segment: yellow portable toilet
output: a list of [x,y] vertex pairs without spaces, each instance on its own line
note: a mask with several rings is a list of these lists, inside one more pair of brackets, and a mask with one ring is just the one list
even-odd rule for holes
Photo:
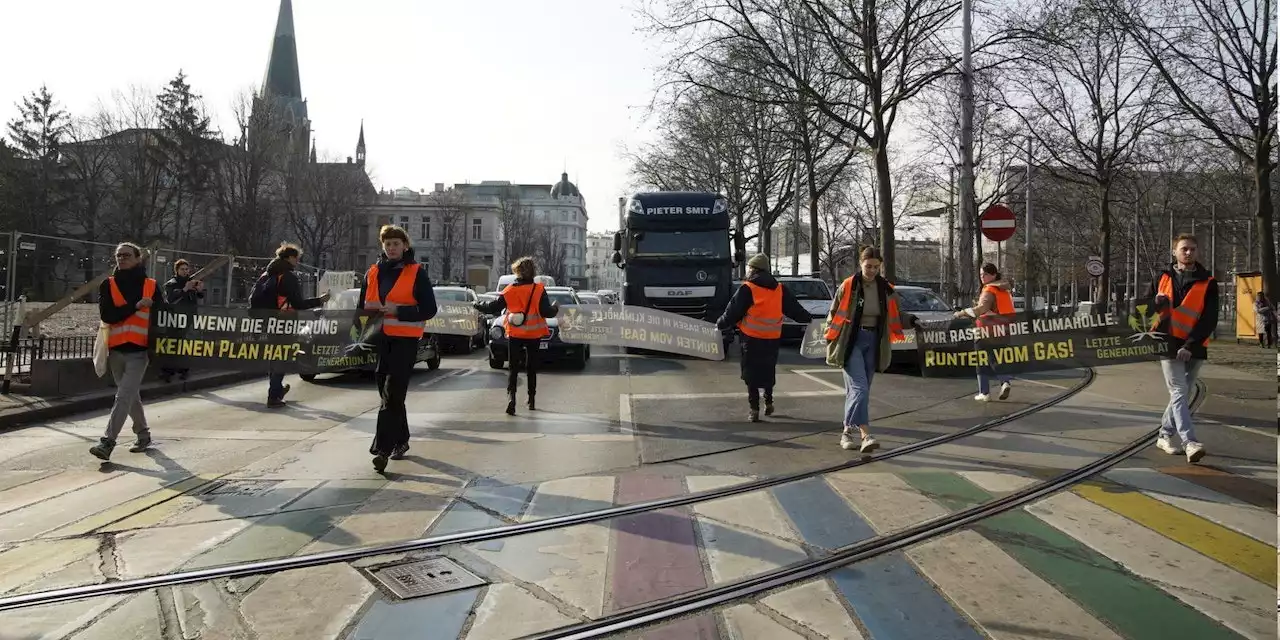
[[1260,272],[1236,273],[1234,282],[1236,297],[1236,315],[1235,330],[1237,344],[1243,336],[1251,340],[1257,336],[1257,325],[1254,305],[1255,293],[1262,290],[1262,277]]

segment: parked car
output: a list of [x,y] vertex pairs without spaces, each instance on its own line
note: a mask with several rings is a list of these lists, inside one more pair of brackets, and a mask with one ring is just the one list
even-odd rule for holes
[[[489,303],[501,297],[501,294],[494,292],[487,292],[489,293],[479,294],[477,298],[479,302],[485,303]],[[487,329],[492,322],[497,316],[492,314],[482,313],[482,316],[484,320],[483,326]],[[486,336],[486,343],[488,339],[488,336]]]
[[[484,347],[487,341],[487,326],[483,314],[476,310],[477,331],[473,336],[441,335],[441,345],[454,351],[469,354],[475,349]],[[473,290],[460,286],[435,286],[433,289],[437,302],[446,302],[463,303],[470,306],[475,304],[479,298]]]
[[[901,311],[913,314],[923,323],[953,320],[955,310],[931,289],[915,286],[901,285],[894,288],[899,296]],[[905,342],[893,343],[891,347],[894,361],[909,362],[920,365],[917,348],[915,330],[909,327],[904,327]]]
[[577,296],[581,304],[588,304],[595,305],[606,304],[599,295],[594,293],[585,292],[583,293],[578,293]]
[[[558,318],[547,318],[550,335],[542,340],[539,346],[539,351],[544,361],[567,361],[580,370],[585,367],[590,357],[590,346],[586,345],[565,343],[560,340],[558,325]],[[489,323],[489,363],[491,368],[502,369],[510,359],[509,344],[504,327],[505,311]],[[583,304],[576,294],[568,287],[546,287],[547,294],[552,302],[562,306],[567,305]]]
[[[799,303],[815,318],[824,318],[830,309],[832,302],[833,294],[826,282],[819,278],[813,277],[787,276],[776,276],[779,283],[793,294]],[[784,341],[802,340],[809,325],[795,322],[784,316],[784,321],[782,337]]]
[[[432,334],[425,334],[420,340],[415,363],[425,362],[430,370],[435,370],[439,368],[441,363],[441,353],[438,337]],[[358,308],[360,289],[356,288],[334,293],[323,308],[327,311],[350,311]],[[360,366],[335,372],[336,373],[373,372],[376,367],[376,356],[370,353],[365,356],[366,362]],[[317,374],[311,373],[300,374],[301,379],[308,382],[314,381]]]

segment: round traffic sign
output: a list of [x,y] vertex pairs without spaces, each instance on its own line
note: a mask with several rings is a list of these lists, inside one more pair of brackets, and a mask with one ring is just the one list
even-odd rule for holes
[[1016,218],[1014,212],[1007,206],[1000,204],[994,204],[987,208],[980,218],[980,225],[983,235],[988,239],[995,242],[1002,242],[1011,238],[1014,234],[1016,226]]
[[1104,271],[1104,265],[1100,258],[1101,257],[1091,256],[1086,263],[1086,270],[1089,275],[1093,277],[1100,277]]

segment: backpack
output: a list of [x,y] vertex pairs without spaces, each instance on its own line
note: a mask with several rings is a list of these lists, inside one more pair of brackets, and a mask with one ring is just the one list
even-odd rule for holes
[[256,281],[250,296],[249,305],[250,309],[273,309],[277,308],[277,290],[280,277],[271,277],[269,273],[265,272]]

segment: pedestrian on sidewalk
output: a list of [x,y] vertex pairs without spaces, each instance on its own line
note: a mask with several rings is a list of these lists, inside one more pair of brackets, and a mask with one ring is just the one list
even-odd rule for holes
[[[1197,261],[1198,241],[1194,235],[1184,233],[1175,238],[1173,244],[1174,261],[1153,284],[1149,297],[1154,298],[1156,311],[1159,315],[1155,331],[1166,334],[1166,352],[1160,364],[1170,396],[1170,402],[1164,413],[1157,442],[1157,448],[1171,455],[1185,454],[1189,462],[1198,462],[1205,454],[1205,449],[1196,437],[1190,410],[1190,402],[1199,372],[1207,357],[1207,346],[1218,321],[1219,293],[1217,284],[1211,273]],[[1174,442],[1175,431],[1182,442],[1181,446]]]
[[846,390],[841,447],[847,450],[854,449],[853,430],[857,429],[861,436],[860,453],[870,453],[880,445],[869,433],[869,410],[871,385],[875,371],[886,371],[892,361],[891,343],[905,341],[904,326],[919,327],[918,318],[901,310],[898,297],[892,284],[880,275],[882,256],[878,249],[868,246],[860,251],[860,272],[848,277],[839,285],[827,318],[827,364],[843,370]]
[[527,404],[528,410],[535,410],[535,400],[537,385],[537,362],[539,355],[539,342],[550,335],[547,319],[554,317],[558,314],[559,306],[551,301],[542,283],[535,282],[536,264],[532,257],[523,257],[513,262],[511,269],[517,280],[503,289],[499,297],[491,302],[478,302],[474,306],[477,310],[490,315],[498,315],[505,311],[503,326],[508,340],[510,365],[507,386],[508,404],[505,411],[509,415],[515,415],[516,395],[520,365],[522,361],[525,368],[528,388]]
[[1277,310],[1263,291],[1258,291],[1254,297],[1255,315],[1255,325],[1260,346],[1267,348],[1274,348],[1276,339]]
[[763,391],[765,416],[774,414],[773,390],[776,382],[776,368],[782,334],[783,315],[807,326],[812,317],[791,293],[770,274],[770,261],[767,255],[757,254],[748,261],[746,281],[737,290],[716,325],[722,331],[736,325],[741,335],[740,377],[747,387],[749,407],[748,419],[752,422],[760,422],[760,398]]
[[[306,310],[322,306],[329,298],[329,292],[319,297],[303,298],[301,294],[301,284],[295,272],[303,251],[295,244],[283,242],[275,252],[275,257],[255,283],[250,299],[250,308],[258,310]],[[269,381],[267,404],[268,408],[279,408],[285,406],[284,396],[290,391],[291,386],[283,383],[285,373],[278,371],[273,371],[268,374]]]
[[[186,259],[178,259],[173,264],[174,276],[164,284],[165,302],[169,305],[182,310],[193,311],[205,295],[203,281],[191,280],[191,265]],[[188,379],[189,369],[178,369],[164,368],[161,372],[161,377],[164,382],[170,382],[173,376],[178,376],[180,380],[184,381]]]
[[378,359],[375,374],[381,401],[376,424],[376,434],[369,450],[373,458],[373,467],[380,473],[384,471],[389,459],[402,460],[409,447],[410,432],[407,419],[406,396],[426,322],[437,314],[437,304],[425,265],[417,262],[407,232],[399,226],[385,225],[379,230],[382,252],[377,262],[370,267],[361,286],[360,296],[365,310],[380,313],[381,321],[376,340]]
[[[991,263],[987,263],[982,266],[979,276],[983,287],[975,306],[955,312],[955,318],[973,318],[978,328],[992,328],[1010,323],[1015,312],[1011,293],[1007,281],[1003,280],[997,266]],[[990,402],[990,380],[993,376],[1002,383],[998,400],[1006,400],[1011,392],[1012,376],[996,371],[991,346],[1000,340],[999,336],[979,339],[976,348],[987,351],[989,364],[977,366],[978,393],[973,399],[982,402]]]
[[116,268],[99,288],[99,312],[101,321],[109,326],[107,345],[109,368],[116,387],[116,393],[104,436],[90,450],[91,454],[104,461],[109,460],[126,417],[131,418],[136,441],[130,452],[143,452],[150,447],[152,440],[140,396],[140,390],[148,364],[148,337],[151,309],[156,305],[157,282],[146,274],[140,246],[126,241],[117,246],[115,252]]

